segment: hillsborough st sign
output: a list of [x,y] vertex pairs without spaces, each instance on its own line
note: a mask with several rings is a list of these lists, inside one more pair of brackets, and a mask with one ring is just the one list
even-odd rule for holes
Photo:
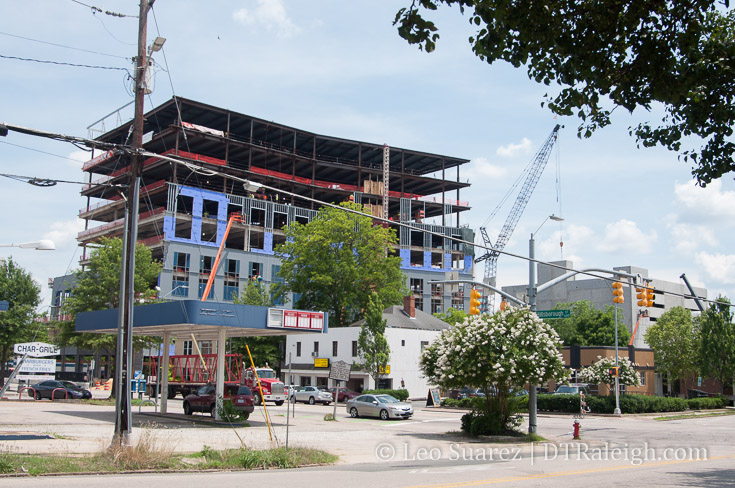
[[569,309],[563,309],[559,310],[542,310],[536,311],[537,316],[542,319],[558,319],[569,318],[571,317],[571,313]]

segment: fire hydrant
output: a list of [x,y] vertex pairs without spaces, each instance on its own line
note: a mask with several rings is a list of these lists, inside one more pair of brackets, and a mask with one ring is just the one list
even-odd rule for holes
[[575,419],[573,426],[573,439],[575,440],[579,440],[581,439],[580,434],[580,429],[581,425],[579,421]]

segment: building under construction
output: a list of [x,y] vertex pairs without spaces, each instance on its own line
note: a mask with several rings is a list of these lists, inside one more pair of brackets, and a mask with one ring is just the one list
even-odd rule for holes
[[[190,100],[176,97],[145,114],[144,146],[147,151],[190,162],[182,165],[160,157],[150,157],[143,162],[139,210],[138,238],[164,263],[160,279],[160,297],[198,299],[202,296],[230,215],[241,212],[244,222],[235,222],[229,232],[208,300],[229,301],[242,292],[248,280],[257,279],[266,284],[278,281],[280,261],[274,252],[285,239],[284,228],[293,222],[306,223],[315,216],[321,202],[338,203],[352,198],[374,216],[413,224],[413,228],[400,227],[398,252],[418,309],[431,313],[468,308],[469,296],[463,286],[430,284],[431,280],[472,279],[474,249],[448,238],[453,237],[474,242],[474,232],[461,224],[462,212],[469,210],[469,203],[461,201],[460,192],[470,184],[460,182],[460,167],[469,160],[376,144],[321,135]],[[82,193],[88,201],[78,216],[86,221],[85,230],[77,236],[84,249],[81,264],[88,258],[87,247],[102,237],[122,237],[126,202],[114,185],[127,183],[130,161],[128,157],[104,151],[82,166],[88,175]],[[97,137],[101,141],[126,144],[131,134],[131,121]],[[253,193],[232,176],[289,192],[261,191]],[[290,296],[283,305],[292,305],[297,297]]]

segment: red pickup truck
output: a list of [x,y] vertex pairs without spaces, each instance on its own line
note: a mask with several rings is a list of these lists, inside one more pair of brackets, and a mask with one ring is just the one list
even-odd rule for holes
[[[195,393],[186,396],[183,403],[184,413],[189,416],[194,412],[208,412],[215,417],[216,409],[216,395],[215,386],[211,384],[207,384],[198,389]],[[246,420],[254,410],[254,397],[249,387],[242,385],[225,385],[225,393],[224,398],[232,401],[233,407],[241,412],[243,420]]]

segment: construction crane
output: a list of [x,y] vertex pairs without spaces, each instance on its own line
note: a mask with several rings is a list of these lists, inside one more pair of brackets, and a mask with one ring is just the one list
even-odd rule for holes
[[[482,226],[480,230],[484,245],[493,249],[475,259],[475,264],[486,260],[483,283],[495,286],[497,277],[497,261],[501,252],[509,240],[547,164],[553,146],[556,141],[560,125],[557,124],[524,172],[527,176],[511,210],[494,244],[489,238],[486,227]],[[494,310],[495,298],[494,292],[487,297],[487,310]],[[486,223],[494,216],[510,194],[520,181],[520,178],[488,219]]]

